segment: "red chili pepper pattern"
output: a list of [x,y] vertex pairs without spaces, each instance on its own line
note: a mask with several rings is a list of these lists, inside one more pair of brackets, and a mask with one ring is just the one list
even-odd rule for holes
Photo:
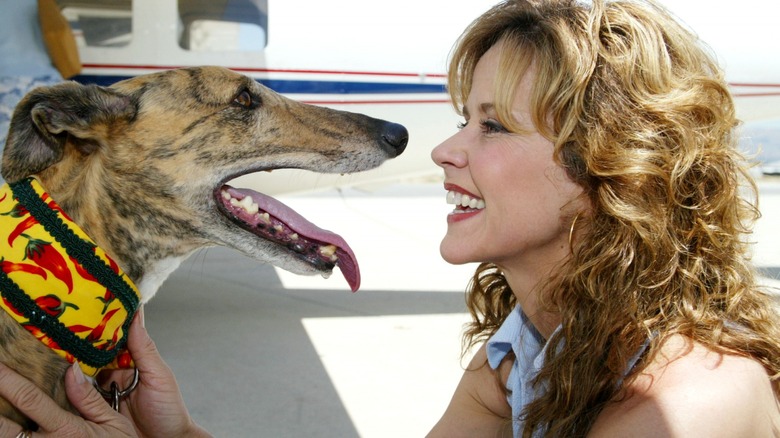
[[[132,316],[113,292],[102,285],[76,260],[70,257],[59,242],[51,236],[13,196],[9,186],[0,186],[0,231],[8,237],[0,237],[0,270],[14,283],[49,317],[54,318],[75,335],[100,350],[115,351],[120,340],[126,337],[125,324]],[[92,245],[94,254],[127,282],[137,294],[137,289],[129,281],[118,265],[84,233],[43,190],[37,182],[33,181],[33,188],[43,200],[78,237]],[[77,360],[70,352],[64,350],[48,335],[30,321],[10,303],[0,286],[0,306],[34,336],[70,362]],[[132,367],[132,360],[126,351],[116,351],[117,356],[109,368]],[[94,376],[99,370],[80,362],[85,374]]]
[[115,309],[105,314],[105,315],[101,321],[92,331],[87,337],[87,340],[94,342],[101,339],[103,332],[105,329],[108,322],[111,318],[119,309]]
[[101,314],[105,314],[110,304],[115,300],[114,294],[109,290],[107,288],[103,297],[95,297],[104,304]]
[[3,307],[19,317],[24,317],[23,313],[19,312],[10,302],[9,303],[5,297],[2,297]]
[[0,258],[0,268],[4,273],[9,274],[13,272],[24,272],[34,274],[40,276],[44,279],[48,278],[47,277],[47,271],[39,266],[34,264],[22,263],[14,263]]
[[77,273],[84,279],[91,282],[97,282],[97,281],[94,276],[92,276],[82,265],[77,262],[74,258],[70,257],[71,264],[75,267]]
[[62,301],[58,296],[51,294],[35,299],[35,303],[50,316],[59,317],[67,308],[80,309],[76,304]]
[[14,243],[17,237],[21,236],[26,231],[37,224],[37,222],[34,217],[30,216],[25,219],[25,220],[18,224],[16,228],[9,234],[8,241],[9,246],[13,246]]
[[123,350],[119,352],[115,361],[118,368],[122,369],[127,368],[131,368],[134,366],[132,357],[127,350]]
[[72,293],[73,289],[73,279],[71,270],[66,263],[62,253],[53,247],[51,242],[46,241],[33,238],[24,234],[21,235],[29,239],[25,251],[25,259],[31,260],[50,272],[56,277],[65,283],[68,288],[68,294]]

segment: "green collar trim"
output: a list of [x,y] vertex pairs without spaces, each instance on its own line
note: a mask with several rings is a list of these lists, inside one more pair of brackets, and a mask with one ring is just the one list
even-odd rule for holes
[[126,309],[128,316],[122,326],[124,335],[117,342],[114,348],[107,350],[95,348],[90,342],[77,336],[59,321],[40,308],[7,274],[0,268],[0,289],[4,298],[64,350],[69,352],[82,363],[95,368],[102,368],[111,363],[125,346],[130,323],[140,304],[139,296],[124,275],[119,275],[107,264],[94,253],[96,245],[77,236],[49,206],[38,196],[32,185],[32,177],[15,183],[9,184],[14,196],[45,229],[53,237],[64,247],[67,255],[79,262],[97,281],[113,293]]

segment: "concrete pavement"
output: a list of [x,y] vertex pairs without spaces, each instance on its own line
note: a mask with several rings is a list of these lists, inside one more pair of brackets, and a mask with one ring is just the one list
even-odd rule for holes
[[[354,189],[280,198],[317,224],[342,234],[355,250],[362,269],[363,287],[353,295],[338,271],[329,279],[295,276],[258,263],[232,251],[217,247],[195,254],[172,275],[146,309],[147,327],[177,376],[188,407],[196,421],[218,437],[421,437],[426,433],[442,413],[461,375],[460,340],[462,326],[467,320],[462,293],[474,266],[449,266],[438,257],[438,243],[446,228],[445,217],[448,210],[440,182],[390,184],[369,193]],[[780,179],[760,181],[762,218],[756,228],[755,263],[780,287]]]

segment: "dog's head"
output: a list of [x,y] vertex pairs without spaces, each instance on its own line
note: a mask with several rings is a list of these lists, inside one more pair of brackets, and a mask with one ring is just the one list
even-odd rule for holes
[[297,168],[330,173],[350,173],[370,169],[403,152],[409,135],[402,126],[362,115],[308,105],[285,98],[245,76],[215,66],[175,70],[138,77],[105,88],[68,82],[31,91],[18,105],[12,119],[2,163],[2,175],[9,183],[34,175],[77,223],[121,263],[136,282],[160,274],[144,292],[147,296],[166,277],[165,261],[179,260],[202,246],[224,245],[296,273],[329,273],[337,263],[354,290],[359,286],[359,275],[353,253],[339,236],[320,229],[268,196],[226,185],[233,178],[248,173],[279,168]]

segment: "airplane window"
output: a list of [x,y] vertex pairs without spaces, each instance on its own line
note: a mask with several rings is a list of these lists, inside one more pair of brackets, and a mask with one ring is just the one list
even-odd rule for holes
[[181,30],[179,45],[184,49],[194,51],[260,51],[266,46],[267,38],[267,0],[178,0],[178,7],[181,24]]
[[129,44],[132,36],[132,0],[102,0],[98,1],[72,0],[57,0],[63,15],[68,21],[78,46],[109,47],[121,47]]

